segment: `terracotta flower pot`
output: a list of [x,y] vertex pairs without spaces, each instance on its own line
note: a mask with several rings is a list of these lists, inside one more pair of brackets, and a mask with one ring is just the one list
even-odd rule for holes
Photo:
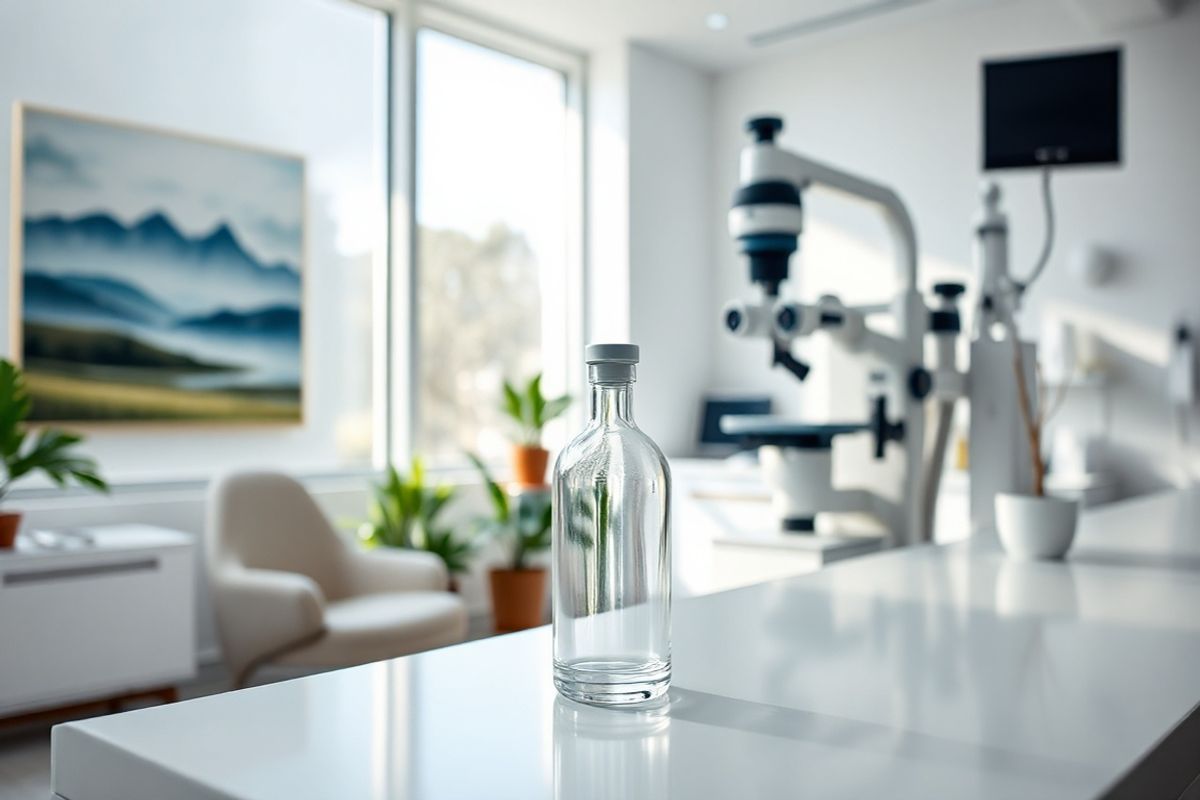
[[22,518],[22,514],[18,512],[0,512],[0,549],[11,549],[14,547],[16,538],[19,530]]
[[514,477],[517,484],[525,487],[544,486],[548,462],[549,454],[545,448],[525,445],[514,445],[512,449],[512,462]]
[[546,571],[543,567],[519,570],[505,569],[494,569],[489,573],[495,625],[496,632],[511,632],[543,625]]

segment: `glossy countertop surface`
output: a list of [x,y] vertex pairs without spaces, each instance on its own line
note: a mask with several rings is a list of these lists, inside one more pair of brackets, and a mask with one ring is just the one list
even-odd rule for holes
[[[54,733],[54,789],[67,800],[243,798],[601,798],[890,797],[1065,798],[1101,796],[1152,752],[1160,758],[1200,699],[1200,495],[1175,493],[1119,504],[1084,517],[1076,547],[1064,563],[1015,563],[985,542],[914,548],[844,562],[818,573],[678,602],[674,618],[674,680],[667,705],[639,712],[593,709],[558,699],[551,683],[549,630],[545,628],[322,675],[197,700],[58,726]],[[1155,768],[1155,780],[1176,779],[1196,765],[1169,754]]]

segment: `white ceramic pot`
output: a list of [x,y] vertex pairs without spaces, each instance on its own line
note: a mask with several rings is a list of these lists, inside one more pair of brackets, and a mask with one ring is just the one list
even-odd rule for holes
[[998,493],[995,498],[995,510],[996,524],[1000,540],[1005,550],[1010,556],[1020,559],[1060,559],[1069,549],[1074,538],[1078,514],[1078,500],[1005,493]]

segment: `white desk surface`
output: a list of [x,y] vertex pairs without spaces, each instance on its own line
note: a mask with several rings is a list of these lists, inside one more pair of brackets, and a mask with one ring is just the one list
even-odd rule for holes
[[1065,563],[1014,563],[983,543],[917,548],[848,561],[816,574],[680,601],[674,617],[674,679],[668,707],[655,712],[602,711],[559,700],[551,685],[549,629],[545,628],[274,685],[59,726],[53,734],[53,788],[67,800],[258,798],[748,798],[752,797],[1051,798],[1176,796],[1200,767],[1200,493],[1174,493],[1108,507],[1085,517],[1076,548]]
[[175,530],[143,524],[123,524],[79,527],[69,529],[92,536],[91,543],[55,548],[48,548],[37,545],[24,531],[18,536],[14,549],[0,550],[0,568],[47,564],[53,562],[56,567],[62,562],[73,561],[103,560],[113,556],[122,556],[132,553],[180,547],[192,547],[196,543],[194,537],[189,534]]

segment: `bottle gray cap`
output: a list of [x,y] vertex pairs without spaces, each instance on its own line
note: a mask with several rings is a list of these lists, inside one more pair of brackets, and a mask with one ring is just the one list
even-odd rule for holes
[[620,364],[637,364],[639,360],[639,349],[637,345],[620,343],[606,343],[604,344],[591,344],[586,347],[585,354],[585,360],[587,364],[615,363]]
[[639,349],[637,345],[621,343],[589,344],[585,351],[585,360],[589,367],[589,379],[595,383],[628,383],[635,380],[635,366],[639,361]]

